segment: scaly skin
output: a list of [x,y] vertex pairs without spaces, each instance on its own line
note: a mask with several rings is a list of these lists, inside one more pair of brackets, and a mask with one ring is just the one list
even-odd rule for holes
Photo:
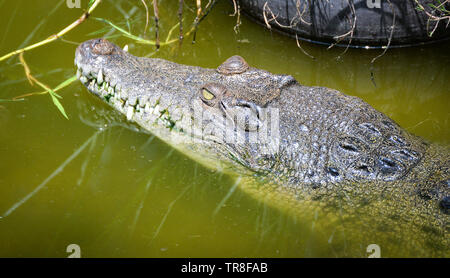
[[[327,88],[302,86],[290,76],[272,74],[266,71],[249,67],[241,57],[235,55],[216,69],[210,69],[181,65],[164,60],[135,57],[106,40],[98,39],[85,42],[78,47],[75,59],[80,80],[89,90],[142,127],[186,154],[210,167],[243,177],[240,187],[256,198],[264,198],[268,204],[292,212],[292,216],[319,210],[334,215],[353,215],[353,227],[356,214],[362,223],[359,229],[366,225],[389,227],[381,236],[389,238],[398,237],[398,229],[405,229],[410,236],[420,235],[414,244],[417,249],[413,255],[447,256],[450,183],[450,158],[448,148],[430,144],[400,128],[396,123],[360,99]],[[223,134],[237,136],[241,139],[231,141]],[[269,133],[268,138],[252,137]]]

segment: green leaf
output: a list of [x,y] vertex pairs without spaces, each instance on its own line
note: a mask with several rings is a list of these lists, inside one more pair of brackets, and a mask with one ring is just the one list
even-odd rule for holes
[[65,87],[72,83],[73,82],[77,80],[77,79],[76,75],[75,75],[70,78],[66,80],[60,84],[53,90],[54,92],[60,90],[60,89]]
[[124,36],[137,41],[139,43],[154,45],[156,44],[155,42],[151,40],[147,40],[139,37],[128,32],[122,28],[114,24],[110,21],[106,19],[102,18],[92,17],[91,18],[104,23],[108,24],[115,29],[123,34]]
[[51,95],[54,104],[63,115],[66,119],[69,119],[62,105],[58,99],[55,95],[55,93],[54,92],[50,92],[50,97]]
[[77,80],[76,74],[70,78],[66,80],[60,84],[54,89],[53,90],[51,89],[47,90],[50,95],[52,99],[54,104],[63,115],[66,119],[69,119],[62,105],[58,99],[62,99],[62,96],[61,96],[55,92],[69,85],[75,81]]

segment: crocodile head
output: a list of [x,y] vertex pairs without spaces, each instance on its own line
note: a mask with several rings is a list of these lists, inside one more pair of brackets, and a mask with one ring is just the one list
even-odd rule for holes
[[[257,170],[257,163],[265,153],[276,151],[279,141],[276,125],[271,135],[269,120],[271,115],[276,121],[278,110],[266,111],[266,105],[280,94],[281,89],[295,81],[291,76],[275,75],[249,66],[244,59],[238,56],[231,57],[215,70],[177,64],[165,60],[135,57],[119,47],[104,39],[94,39],[81,44],[76,50],[75,63],[78,67],[77,77],[91,92],[103,99],[127,117],[176,148],[208,165],[224,170],[231,167],[235,170]],[[264,142],[257,135],[262,134]]]
[[[354,190],[358,194],[364,191],[358,184],[370,182],[368,190],[381,192],[398,190],[409,190],[424,199],[433,199],[433,206],[448,212],[449,180],[449,160],[448,151],[430,151],[430,146],[421,139],[406,132],[393,121],[358,98],[345,95],[337,91],[320,87],[308,87],[298,84],[292,76],[272,74],[266,71],[250,67],[242,57],[232,56],[216,69],[211,69],[182,65],[160,59],[136,57],[104,39],[86,41],[77,48],[75,62],[78,67],[78,78],[89,90],[142,127],[188,155],[210,167],[216,167],[229,172],[250,172],[268,176],[289,187],[311,190],[337,188],[341,191]],[[405,186],[408,179],[412,186]]]

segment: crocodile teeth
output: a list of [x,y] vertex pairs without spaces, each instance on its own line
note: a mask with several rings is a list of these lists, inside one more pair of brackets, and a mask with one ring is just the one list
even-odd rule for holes
[[113,79],[115,80],[110,80],[110,82],[109,82],[111,86],[112,87],[116,87],[117,81],[118,80]]
[[160,106],[157,104],[158,105],[154,106],[154,111],[159,112],[160,112]]
[[102,69],[100,69],[97,76],[97,81],[98,85],[101,85],[103,82],[104,78]]
[[126,117],[127,115],[127,120],[131,120],[134,114],[135,110],[133,106],[128,106],[127,114]]
[[128,45],[125,45],[123,49],[125,52],[128,52]]
[[82,76],[78,79],[84,84],[86,84],[88,82],[88,78],[84,76]]

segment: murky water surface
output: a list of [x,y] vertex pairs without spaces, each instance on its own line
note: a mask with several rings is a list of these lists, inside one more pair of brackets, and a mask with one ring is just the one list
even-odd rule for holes
[[[367,256],[366,247],[372,243],[380,244],[383,256],[415,256],[408,248],[391,250],[388,241],[351,243],[360,231],[319,230],[314,221],[323,217],[319,210],[310,220],[294,217],[247,194],[236,187],[233,178],[206,168],[173,149],[158,139],[138,132],[109,107],[88,93],[81,83],[76,82],[59,92],[69,120],[65,119],[53,104],[49,95],[31,96],[16,102],[7,101],[17,96],[42,90],[29,85],[17,56],[0,65],[0,256],[66,257],[66,246],[73,243],[81,247],[82,256],[91,257],[214,257],[243,256],[258,257]],[[127,38],[121,37],[109,26],[91,19],[55,43],[27,52],[24,56],[36,78],[53,87],[75,74],[73,62],[76,45],[69,42],[80,42],[106,34],[118,45],[129,44],[131,54],[150,55],[181,63],[214,68],[231,55],[240,54],[250,65],[274,72],[293,75],[300,83],[312,86],[325,86],[360,97],[392,118],[409,131],[430,141],[446,145],[450,144],[450,91],[449,87],[450,61],[449,43],[389,51],[371,66],[370,61],[382,51],[349,50],[338,59],[344,48],[328,49],[302,42],[302,47],[316,59],[311,59],[298,48],[295,41],[271,32],[243,18],[238,34],[233,29],[237,18],[229,16],[233,10],[227,1],[221,1],[200,26],[195,44],[191,44],[192,36],[186,38],[181,47],[177,44],[165,46],[155,53],[154,47],[138,44]],[[0,0],[0,55],[46,38],[71,23],[82,13],[82,9],[68,9],[64,1]],[[106,18],[137,35],[144,35],[145,11],[139,1],[106,1],[94,12],[94,16]],[[177,22],[177,1],[160,1],[160,29],[162,41]],[[194,10],[185,8],[184,23],[187,30],[194,19]],[[154,27],[145,36],[154,39]],[[193,1],[186,1],[192,9]]]

